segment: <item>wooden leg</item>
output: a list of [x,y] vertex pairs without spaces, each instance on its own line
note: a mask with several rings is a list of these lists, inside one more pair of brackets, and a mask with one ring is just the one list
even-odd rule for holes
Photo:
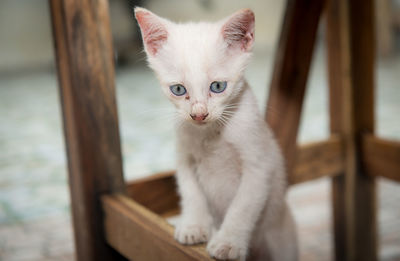
[[114,192],[123,192],[124,188],[117,114],[115,95],[112,40],[109,26],[108,7],[106,0],[50,0],[53,30],[55,44],[66,141],[68,157],[69,177],[77,260],[84,261],[118,260],[121,256],[106,244],[103,229],[103,218],[100,202],[100,197],[103,193]]
[[374,6],[375,2],[372,0],[352,0],[349,5],[351,45],[352,83],[354,91],[353,100],[353,111],[356,148],[356,154],[357,166],[355,180],[354,203],[355,211],[354,215],[355,253],[355,260],[377,260],[377,230],[376,207],[376,191],[374,178],[367,176],[365,167],[361,162],[362,142],[363,134],[374,132],[374,93],[375,73],[374,69],[375,61],[375,18]]
[[330,95],[330,116],[331,132],[341,134],[345,143],[345,168],[344,174],[333,178],[332,183],[334,224],[335,260],[377,260],[376,231],[376,208],[374,179],[366,175],[364,167],[361,162],[361,141],[363,133],[372,133],[374,126],[373,100],[374,76],[374,49],[373,0],[362,1],[330,0],[327,9],[327,28],[328,60]]
[[[296,141],[304,95],[309,70],[313,52],[316,35],[321,14],[325,1],[317,0],[288,0],[282,29],[275,59],[274,70],[270,87],[270,92],[267,105],[266,119],[279,141],[285,157],[288,171],[290,173],[293,166],[296,147]],[[289,182],[291,182],[291,177],[289,174]]]

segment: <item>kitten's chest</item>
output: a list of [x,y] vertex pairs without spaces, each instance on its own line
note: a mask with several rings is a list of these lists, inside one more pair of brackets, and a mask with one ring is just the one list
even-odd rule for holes
[[226,210],[233,198],[235,194],[240,181],[241,170],[241,166],[239,153],[235,150],[234,146],[220,137],[201,140],[198,139],[196,143],[192,144],[191,153],[194,159],[194,166],[196,178],[206,197],[210,207],[215,216],[219,216],[221,217],[225,214]]

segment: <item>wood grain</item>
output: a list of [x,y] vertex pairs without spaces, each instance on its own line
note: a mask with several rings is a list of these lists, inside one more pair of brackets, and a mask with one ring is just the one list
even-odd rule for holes
[[283,152],[286,162],[288,172],[290,175],[294,162],[296,147],[296,142],[302,107],[308,74],[312,58],[317,29],[324,4],[324,0],[288,0],[275,59],[266,112],[266,120],[275,133]]
[[335,256],[336,260],[377,260],[376,209],[375,188],[374,179],[366,175],[366,169],[361,160],[361,138],[364,133],[373,133],[374,127],[374,115],[373,111],[374,99],[374,47],[373,0],[364,1],[354,0],[350,1],[342,0],[330,0],[326,10],[327,20],[328,67],[330,94],[330,116],[331,132],[340,135],[344,138],[345,165],[343,174],[333,178],[332,187],[332,195],[333,201]]
[[300,146],[297,150],[296,161],[293,172],[289,179],[291,185],[302,183],[323,177],[336,176],[343,172],[344,164],[343,143],[341,138],[337,136],[333,136],[327,140],[311,143]]
[[133,200],[121,194],[103,196],[102,200],[103,208],[105,214],[104,225],[108,243],[130,260],[163,261],[177,260],[181,261],[192,260],[199,260],[210,261],[215,259],[210,258],[203,245],[191,246],[183,246],[173,239],[174,228],[170,225],[162,218],[142,206]]
[[378,260],[378,243],[376,204],[376,188],[374,178],[366,175],[367,171],[361,160],[362,150],[362,138],[364,134],[370,134],[374,133],[375,122],[374,107],[375,63],[375,55],[376,51],[375,44],[376,39],[375,34],[375,13],[374,9],[375,3],[373,0],[353,0],[348,2],[349,6],[350,28],[351,73],[353,90],[352,102],[353,106],[353,119],[356,149],[356,173],[354,181],[354,214],[353,218],[354,222],[354,242],[355,251],[354,256],[355,260],[373,261]]
[[85,261],[117,260],[123,258],[107,244],[103,232],[103,217],[100,204],[100,195],[105,193],[118,191],[123,192],[125,187],[122,175],[122,168],[117,111],[115,98],[113,52],[108,13],[108,2],[104,0],[50,0],[51,13],[61,99],[68,159],[70,189],[76,252],[77,260]]
[[353,250],[354,238],[351,227],[352,220],[348,218],[353,211],[352,198],[351,192],[352,188],[345,185],[349,184],[350,177],[355,175],[354,144],[352,138],[352,134],[351,115],[352,107],[350,102],[351,98],[351,79],[349,29],[348,7],[343,0],[329,0],[326,10],[326,31],[328,70],[329,93],[329,99],[330,129],[332,133],[340,134],[344,136],[345,160],[344,172],[332,179],[332,193],[334,249],[335,260],[351,260],[354,256]]
[[384,139],[376,137],[372,135],[363,135],[362,154],[362,160],[365,167],[367,173],[371,176],[380,177],[378,176],[384,177],[390,179],[394,181],[400,182],[400,142],[398,141]]
[[172,213],[176,213],[179,208],[179,197],[177,193],[176,187],[176,183],[174,175],[175,171],[170,171],[152,175],[152,176],[132,181],[127,184],[127,192],[128,196],[132,198],[137,202],[142,205],[147,207],[151,211],[159,215],[165,216],[172,212]]

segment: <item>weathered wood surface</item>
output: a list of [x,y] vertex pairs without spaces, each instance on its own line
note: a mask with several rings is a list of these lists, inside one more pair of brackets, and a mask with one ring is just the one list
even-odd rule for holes
[[351,220],[347,219],[346,212],[353,212],[352,205],[346,200],[351,200],[351,189],[347,186],[350,175],[354,175],[355,162],[354,157],[354,144],[351,139],[352,137],[351,120],[351,105],[350,101],[351,97],[350,62],[349,23],[347,14],[348,12],[348,6],[341,0],[337,1],[329,0],[326,10],[326,27],[329,89],[329,98],[330,128],[331,132],[343,135],[346,157],[344,170],[341,175],[337,176],[332,179],[332,193],[334,249],[335,260],[352,260],[348,258],[354,255],[352,253],[353,244],[352,236],[350,233]]
[[105,214],[104,225],[108,243],[130,260],[163,261],[177,260],[181,261],[190,260],[205,260],[210,261],[215,259],[210,258],[203,245],[191,246],[183,246],[173,239],[174,228],[170,225],[164,219],[142,206],[133,200],[123,195],[109,195],[102,198],[103,209]]
[[375,43],[373,17],[373,0],[364,1],[358,0],[347,1],[343,0],[330,0],[326,12],[327,18],[328,68],[330,92],[330,114],[331,132],[340,135],[344,138],[345,165],[343,174],[333,178],[332,188],[334,223],[335,260],[377,260],[376,209],[375,188],[374,179],[366,175],[366,169],[361,160],[361,138],[364,133],[373,133],[374,127],[374,115],[373,111],[374,99],[374,63]]
[[132,181],[127,184],[127,192],[128,196],[132,198],[137,202],[142,205],[147,207],[151,211],[159,215],[165,216],[172,212],[172,213],[179,209],[179,197],[177,193],[176,187],[176,183],[174,175],[175,171],[170,171],[153,175],[145,178],[139,179]]
[[100,194],[118,191],[122,192],[125,187],[122,175],[122,168],[117,111],[115,97],[112,38],[110,32],[108,10],[108,0],[50,0],[52,22],[55,45],[66,141],[68,158],[69,176],[74,231],[77,260],[86,261],[117,260],[122,257],[106,243],[103,231],[103,218],[100,202]]
[[296,150],[296,142],[301,113],[307,79],[312,57],[317,29],[325,0],[288,0],[282,28],[275,59],[266,112],[266,119],[268,123],[273,130],[281,146],[286,162],[288,173],[290,173],[293,166]]
[[379,177],[378,176],[384,177],[390,179],[394,181],[400,182],[400,142],[398,141],[384,139],[376,137],[372,135],[364,135],[363,140],[362,149],[362,160],[365,167],[367,173],[371,176]]
[[332,137],[324,141],[315,142],[303,145],[298,148],[292,175],[288,177],[291,185],[302,183],[323,177],[336,176],[343,172],[344,164],[343,143],[341,138],[337,136],[332,136]]

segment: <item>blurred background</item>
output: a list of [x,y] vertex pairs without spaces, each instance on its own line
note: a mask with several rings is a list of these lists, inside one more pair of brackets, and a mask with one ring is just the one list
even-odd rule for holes
[[[74,260],[74,246],[72,233],[65,151],[48,2],[44,0],[1,0],[0,5],[0,260],[8,261],[17,260]],[[116,61],[116,82],[125,178],[130,179],[141,177],[160,171],[174,169],[174,135],[171,122],[161,116],[163,110],[172,110],[170,104],[163,96],[154,75],[147,67],[137,26],[132,16],[131,1],[123,0],[110,0],[110,10]],[[259,100],[260,108],[264,111],[274,55],[285,5],[285,1],[275,0],[256,0],[250,1],[228,0],[195,0],[177,1],[148,0],[136,2],[160,15],[175,21],[218,20],[241,8],[248,7],[254,9],[256,16],[256,36],[255,55],[247,71],[247,77]],[[376,128],[379,136],[396,139],[400,138],[400,0],[376,0],[377,39],[376,90]],[[327,178],[292,187],[288,195],[299,227],[301,260],[332,260],[332,252],[330,183]],[[323,22],[319,32],[310,75],[298,141],[302,143],[329,137],[326,66]],[[378,179],[379,228],[380,260],[400,260],[400,185],[383,179]]]

